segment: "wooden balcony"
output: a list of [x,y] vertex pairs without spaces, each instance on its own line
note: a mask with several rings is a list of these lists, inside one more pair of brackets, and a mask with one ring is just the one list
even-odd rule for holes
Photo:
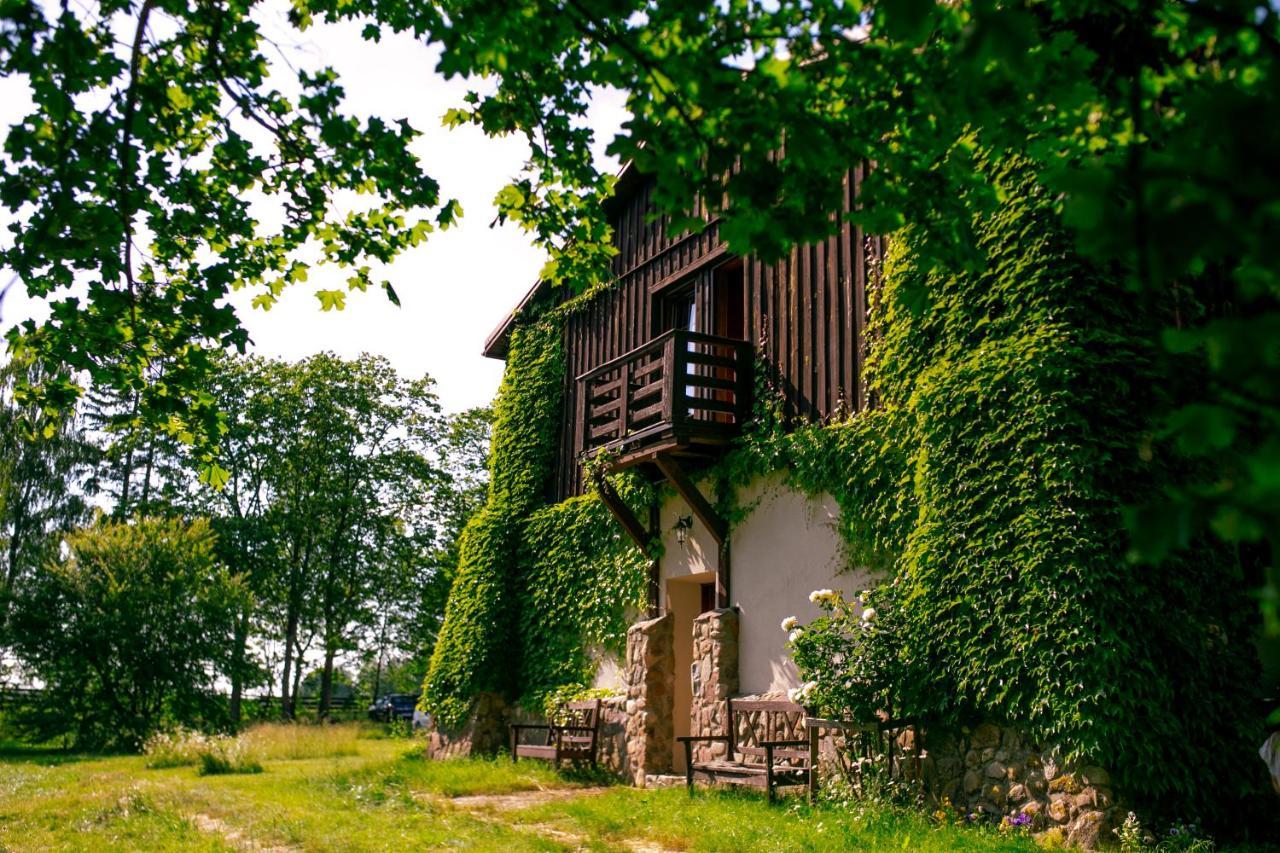
[[749,414],[751,382],[752,350],[747,342],[687,331],[670,331],[635,349],[578,377],[581,387],[579,415],[582,427],[584,457],[603,451],[616,455],[615,469],[655,460],[659,453],[669,457],[707,457],[715,454],[738,432]]

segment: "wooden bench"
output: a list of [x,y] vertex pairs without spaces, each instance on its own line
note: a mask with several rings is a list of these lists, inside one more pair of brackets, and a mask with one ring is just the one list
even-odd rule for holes
[[[511,751],[513,763],[522,757],[549,760],[557,767],[562,760],[577,761],[589,761],[593,768],[597,763],[600,714],[600,699],[570,702],[560,705],[547,724],[514,724],[510,726]],[[521,742],[521,733],[540,732],[542,736],[535,736],[541,743]]]
[[[809,734],[805,727],[806,712],[802,706],[788,701],[770,700],[731,700],[727,701],[728,732],[712,735],[682,736],[677,739],[684,745],[686,764],[686,783],[691,793],[696,782],[742,785],[763,788],[771,802],[778,787],[812,784],[816,762]],[[727,746],[725,758],[713,761],[694,762],[693,744],[724,742]]]

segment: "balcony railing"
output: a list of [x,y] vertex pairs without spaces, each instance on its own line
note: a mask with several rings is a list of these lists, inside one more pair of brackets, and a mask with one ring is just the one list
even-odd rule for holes
[[659,452],[704,453],[727,442],[740,428],[749,413],[751,346],[743,341],[684,331],[668,331],[645,344],[578,377],[580,388],[583,451],[590,454],[605,449],[619,453],[619,467],[634,463]]

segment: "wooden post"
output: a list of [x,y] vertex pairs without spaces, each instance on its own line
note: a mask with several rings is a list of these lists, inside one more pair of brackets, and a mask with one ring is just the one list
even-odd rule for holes
[[[657,558],[650,561],[649,580],[649,618],[656,618],[661,615],[661,595],[660,562]],[[649,530],[651,536],[656,537],[660,535],[660,509],[656,502],[650,507],[649,520]]]
[[818,785],[818,769],[820,733],[818,727],[814,725],[808,725],[808,720],[807,722],[809,741],[809,758],[808,801],[811,805],[815,803]]

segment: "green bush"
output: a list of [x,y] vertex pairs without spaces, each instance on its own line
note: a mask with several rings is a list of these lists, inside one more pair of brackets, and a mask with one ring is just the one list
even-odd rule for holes
[[46,685],[43,701],[21,709],[18,723],[38,739],[69,735],[80,748],[139,748],[152,732],[178,725],[201,728],[225,722],[225,701],[215,690],[217,680],[231,665],[234,644],[234,621],[248,594],[240,580],[214,564],[213,536],[206,521],[143,519],[127,522],[105,522],[67,536],[67,557],[38,571],[13,611],[14,649],[21,661]]

